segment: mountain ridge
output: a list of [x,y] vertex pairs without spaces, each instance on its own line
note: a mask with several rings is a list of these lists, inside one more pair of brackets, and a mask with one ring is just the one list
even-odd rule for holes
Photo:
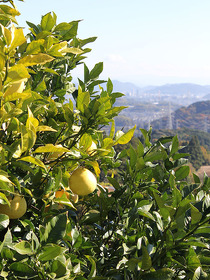
[[113,82],[114,91],[120,91],[126,94],[135,90],[139,93],[147,92],[148,94],[151,93],[155,93],[160,94],[158,93],[167,94],[188,94],[188,93],[204,95],[210,94],[210,85],[202,85],[191,83],[184,83],[166,84],[159,86],[151,86],[141,87],[133,83],[127,82],[123,82],[116,80],[111,81]]

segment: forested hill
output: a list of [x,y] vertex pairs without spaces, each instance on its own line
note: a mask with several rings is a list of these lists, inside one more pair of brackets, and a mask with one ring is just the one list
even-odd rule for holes
[[176,129],[186,127],[186,128],[195,129],[201,130],[206,132],[210,132],[210,100],[206,101],[203,101],[194,103],[187,107],[182,107],[178,109],[174,112],[172,113],[171,118],[168,116],[162,118],[154,121],[151,124],[154,129],[157,129],[165,127],[166,128]]

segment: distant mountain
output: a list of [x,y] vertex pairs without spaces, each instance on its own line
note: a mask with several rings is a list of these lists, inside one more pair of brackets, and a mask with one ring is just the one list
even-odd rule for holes
[[210,95],[210,85],[205,86],[194,84],[188,83],[172,84],[168,84],[160,86],[156,86],[140,87],[132,83],[125,83],[115,80],[113,82],[114,91],[118,91],[124,93],[128,97],[140,98],[142,102],[159,102],[163,101],[168,102],[172,102],[183,105],[188,105],[198,101],[205,100],[209,100],[208,96]]
[[169,115],[160,119],[153,121],[151,124],[154,129],[169,128],[174,129],[186,127],[187,128],[200,130],[208,132],[210,132],[210,100],[206,101],[203,101],[194,103],[187,107],[182,107],[177,110],[173,112],[171,116]]
[[132,83],[128,82],[121,82],[117,80],[113,80],[112,83],[113,83],[113,87],[114,91],[121,92],[127,95],[135,95],[135,96],[145,92],[149,90],[149,91],[154,89],[157,87],[155,86],[140,87]]
[[205,100],[210,100],[210,93],[204,96],[203,97],[202,99]]

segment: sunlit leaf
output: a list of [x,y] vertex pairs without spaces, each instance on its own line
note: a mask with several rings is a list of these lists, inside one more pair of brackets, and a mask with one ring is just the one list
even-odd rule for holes
[[47,245],[42,247],[42,251],[38,257],[39,261],[43,262],[48,261],[54,259],[61,254],[64,250],[63,248],[58,245],[54,244],[49,244]]
[[25,36],[24,35],[23,30],[22,28],[16,29],[14,25],[12,25],[11,29],[12,35],[12,39],[11,44],[9,48],[10,51],[23,44],[26,40]]
[[44,64],[48,62],[50,62],[55,59],[53,57],[43,53],[38,53],[40,54],[28,55],[19,60],[18,65],[21,64],[22,64],[27,67],[27,66],[31,66],[39,64]]
[[133,127],[133,128],[129,130],[125,133],[123,133],[116,138],[114,144],[114,145],[121,144],[127,144],[132,138],[134,134],[134,132],[136,128],[136,126]]
[[33,255],[34,253],[29,242],[27,241],[22,241],[18,243],[13,246],[13,249],[17,251],[19,254],[24,255]]
[[37,158],[31,156],[28,156],[18,159],[19,160],[31,163],[32,164],[34,164],[43,168],[46,169],[46,168],[43,162]]
[[66,148],[59,145],[47,144],[44,146],[39,147],[33,152],[36,153],[61,153],[70,152],[70,150]]

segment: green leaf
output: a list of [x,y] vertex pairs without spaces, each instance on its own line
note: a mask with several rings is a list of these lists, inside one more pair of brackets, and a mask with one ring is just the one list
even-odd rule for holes
[[91,265],[91,270],[88,276],[88,279],[93,279],[94,276],[95,278],[96,274],[96,264],[94,260],[91,256],[86,255],[85,257],[90,261]]
[[37,54],[41,52],[41,45],[42,47],[45,41],[44,39],[42,39],[33,41],[31,43],[30,42],[26,49],[26,55]]
[[112,93],[113,89],[113,84],[111,80],[109,79],[108,78],[107,85],[107,93],[110,95]]
[[46,224],[44,232],[42,236],[41,237],[42,241],[50,243],[57,243],[65,236],[67,217],[65,212],[54,217]]
[[86,82],[90,81],[90,75],[89,70],[85,63],[84,64],[84,83],[88,83]]
[[56,274],[56,278],[59,278],[65,275],[67,270],[66,271],[66,267],[64,263],[63,263],[59,260],[54,260],[51,266],[51,271]]
[[192,280],[207,279],[207,280],[210,279],[206,277],[208,277],[206,273],[204,272],[203,271],[201,267],[199,267],[195,270]]
[[9,217],[7,215],[1,214],[0,215],[0,231],[8,227],[9,223]]
[[92,142],[92,138],[89,134],[85,133],[84,133],[81,138],[79,144],[80,148],[84,149],[82,150],[87,150],[87,148],[89,148],[91,146]]
[[85,109],[85,105],[87,107],[89,105],[90,101],[90,97],[89,92],[82,92],[81,88],[79,87],[78,91],[77,104],[77,109],[81,111],[83,114]]
[[27,264],[28,263],[18,262],[14,262],[9,266],[10,270],[15,272],[15,275],[22,276],[22,277],[25,276],[32,276],[36,274],[37,273],[33,270],[34,269]]
[[142,275],[142,280],[171,280],[175,273],[172,269],[168,268],[163,268],[161,269],[156,270],[158,271],[150,272],[146,273]]
[[151,268],[152,264],[151,257],[150,257],[146,247],[144,246],[142,246],[142,262],[141,269],[144,270],[149,270]]
[[174,154],[178,151],[179,145],[179,141],[177,135],[174,137],[173,138],[170,152],[170,156]]
[[54,244],[49,244],[47,245],[42,247],[42,251],[38,257],[39,261],[43,262],[51,260],[55,258],[61,254],[65,251],[65,249],[58,245]]
[[[71,39],[75,36],[77,35],[78,23],[78,21],[73,21],[69,23],[68,24],[68,30],[67,28],[62,30],[60,30],[60,34],[61,34],[63,40],[69,41]],[[57,27],[58,29],[59,24]]]
[[147,211],[144,209],[143,210],[140,206],[140,208],[138,208],[138,214],[142,216],[150,219],[154,221],[155,221],[155,219],[152,215],[152,214]]
[[39,26],[37,26],[34,24],[28,21],[26,21],[26,22],[30,28],[31,28],[36,32],[34,33],[39,33],[40,31]]
[[28,157],[24,157],[17,160],[19,160],[31,163],[41,167],[45,169],[46,169],[46,167],[42,161],[37,158],[30,156],[26,156]]
[[145,141],[145,145],[148,147],[149,147],[153,144],[150,143],[150,136],[148,131],[144,129],[140,128],[140,130],[143,136]]
[[194,182],[200,184],[200,179],[194,172],[193,175]]
[[49,31],[51,31],[55,24],[56,24],[56,19],[54,15],[54,17],[50,14],[52,13],[47,13],[46,15],[42,17],[41,24],[41,26],[42,30]]
[[183,166],[179,167],[175,172],[175,176],[177,181],[178,180],[179,181],[184,179],[185,178],[189,175],[190,170],[189,166]]
[[125,133],[121,132],[123,133],[117,135],[117,132],[116,134],[116,138],[114,144],[114,145],[121,144],[127,144],[132,138],[134,134],[135,128],[136,130],[136,124],[132,129],[128,130],[129,131]]
[[43,53],[37,53],[39,54],[29,55],[28,55],[19,60],[18,65],[21,64],[22,64],[27,67],[27,66],[31,66],[39,64],[47,64],[45,63],[50,62],[55,59],[54,58],[54,57],[48,55]]
[[[173,186],[172,191],[172,196],[173,198],[172,202],[172,206],[176,208],[178,207],[180,202],[181,202],[182,198],[182,195],[178,188],[175,186]],[[171,176],[173,176],[172,173]]]
[[143,157],[144,153],[144,148],[143,144],[139,141],[138,146],[138,155],[139,157]]
[[154,150],[147,153],[144,157],[144,161],[147,162],[152,162],[160,160],[165,160],[167,158],[167,154],[165,150],[163,149],[159,149],[161,150]]
[[107,177],[107,178],[112,185],[115,189],[120,189],[120,186],[117,180],[113,178],[109,177]]
[[8,229],[4,237],[3,241],[0,246],[0,253],[1,253],[3,248],[8,246],[11,245],[12,245],[12,235],[10,229]]
[[187,256],[187,264],[190,269],[196,269],[201,265],[200,262],[200,261],[194,249],[192,248],[193,247],[189,248]]
[[115,121],[113,120],[112,119],[111,124],[112,122],[109,135],[109,138],[113,139],[115,132]]
[[13,249],[19,253],[19,254],[24,255],[33,255],[34,253],[29,242],[27,241],[22,241],[18,243],[13,246]]
[[91,210],[87,212],[82,219],[82,223],[89,224],[98,223],[98,222],[100,219],[100,212],[97,210]]
[[134,168],[136,166],[137,158],[137,154],[135,150],[132,146],[131,144],[130,146],[129,152],[130,160],[130,164],[131,168]]
[[168,220],[168,218],[170,215],[170,214],[166,206],[165,205],[163,198],[160,196],[155,192],[153,192],[153,194],[159,209],[162,216],[164,220]]
[[93,80],[97,78],[98,78],[98,77],[101,73],[103,70],[103,62],[99,62],[99,64],[98,62],[90,72],[89,76],[91,80]]
[[191,208],[191,221],[192,225],[195,224],[196,224],[202,219],[202,215],[201,211],[200,213],[198,209],[191,204],[190,206]]

